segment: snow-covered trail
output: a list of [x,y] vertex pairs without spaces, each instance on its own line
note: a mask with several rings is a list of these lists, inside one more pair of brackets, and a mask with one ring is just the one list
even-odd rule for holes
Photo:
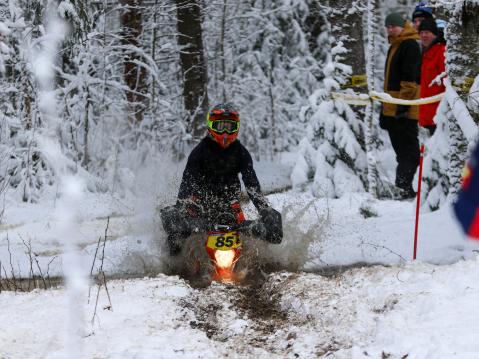
[[[83,299],[86,323],[82,338],[83,358],[216,358],[220,357],[243,358],[309,358],[313,357],[336,358],[476,358],[479,352],[479,344],[476,339],[479,334],[479,308],[478,261],[463,261],[453,265],[437,266],[418,262],[402,266],[374,266],[352,269],[326,277],[311,273],[280,272],[269,275],[264,280],[248,286],[235,286],[215,283],[205,288],[193,288],[185,281],[175,276],[159,275],[151,279],[117,280],[107,283],[113,310],[104,309],[110,304],[104,288],[100,291],[97,315],[92,325],[95,300]],[[0,321],[4,330],[0,331],[0,358],[63,358],[63,320],[66,309],[63,289],[24,293],[4,292],[0,295]],[[92,290],[92,297],[96,297],[96,286]]]
[[[479,264],[475,259],[477,247],[463,239],[447,208],[433,213],[422,213],[419,235],[419,261],[410,264],[415,207],[412,202],[378,201],[363,193],[350,193],[339,199],[315,198],[306,192],[290,191],[268,196],[271,204],[282,212],[285,236],[281,246],[245,239],[245,259],[250,250],[251,261],[269,266],[274,271],[244,286],[233,286],[215,283],[200,289],[175,274],[174,261],[168,257],[164,242],[165,236],[155,208],[156,198],[147,206],[108,196],[87,196],[79,203],[81,247],[85,270],[89,273],[99,240],[106,235],[104,264],[113,310],[102,309],[110,305],[105,291],[100,290],[98,312],[93,325],[94,300],[83,299],[86,323],[82,341],[85,358],[219,358],[297,358],[323,357],[332,358],[442,358],[477,358],[479,351],[478,334],[479,290],[475,283],[479,274]],[[24,293],[2,292],[0,296],[0,324],[0,358],[62,358],[65,314],[65,292],[62,288]],[[50,275],[61,274],[62,268],[60,239],[54,201],[34,205],[8,203],[0,228],[0,260],[10,274],[10,262],[16,273],[29,274],[30,265],[24,241],[31,241],[32,251],[42,270],[51,262]],[[249,203],[243,209],[250,220],[257,214]],[[364,219],[360,209],[368,207],[374,215]],[[344,270],[360,263],[362,267]],[[388,267],[373,265],[380,262]],[[138,279],[110,279],[133,277]]]

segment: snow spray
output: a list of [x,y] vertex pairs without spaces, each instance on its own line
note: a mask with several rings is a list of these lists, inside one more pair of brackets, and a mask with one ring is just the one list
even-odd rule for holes
[[417,242],[418,232],[419,214],[421,193],[422,173],[422,168],[424,151],[425,149],[424,144],[421,144],[420,151],[419,170],[418,181],[418,185],[416,201],[416,215],[415,224],[414,245],[413,260],[417,259],[416,258],[417,252]]

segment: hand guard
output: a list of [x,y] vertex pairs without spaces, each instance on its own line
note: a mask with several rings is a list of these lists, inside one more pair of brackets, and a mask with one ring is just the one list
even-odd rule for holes
[[281,213],[277,211],[271,207],[266,207],[259,210],[261,221],[264,226],[265,232],[264,236],[260,237],[266,241],[277,244],[281,243],[283,237],[282,218]]
[[262,222],[260,221],[255,221],[251,227],[251,234],[254,236],[262,239],[266,237],[266,228]]
[[202,207],[199,203],[198,197],[192,196],[190,198],[184,199],[179,199],[177,202],[177,206],[178,206],[184,211],[186,216],[192,218],[197,218],[202,217],[203,212],[204,212]]
[[177,205],[166,207],[160,210],[160,216],[165,232],[170,235],[177,235],[181,234],[182,237],[187,237],[191,234],[191,230],[189,225],[184,215],[181,210],[181,207]]

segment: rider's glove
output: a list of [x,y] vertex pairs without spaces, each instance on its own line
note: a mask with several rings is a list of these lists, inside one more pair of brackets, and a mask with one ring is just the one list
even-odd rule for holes
[[200,211],[199,206],[193,205],[188,205],[186,208],[186,212],[188,217],[195,218],[199,217],[199,215]]
[[201,216],[202,212],[202,208],[200,204],[199,203],[199,199],[195,196],[191,196],[191,197],[184,199],[178,200],[178,205],[183,208],[183,209],[185,213],[186,217],[195,218],[197,218]]

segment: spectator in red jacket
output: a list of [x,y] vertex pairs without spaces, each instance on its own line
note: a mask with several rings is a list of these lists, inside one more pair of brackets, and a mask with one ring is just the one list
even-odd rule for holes
[[[442,74],[445,70],[445,41],[442,36],[439,36],[439,32],[435,20],[426,18],[420,24],[418,29],[422,48],[422,59],[420,85],[420,98],[430,97],[444,92],[445,88],[441,80],[437,79],[438,75]],[[435,132],[436,126],[434,120],[439,102],[429,104],[419,105],[419,125],[428,129],[431,135]]]

